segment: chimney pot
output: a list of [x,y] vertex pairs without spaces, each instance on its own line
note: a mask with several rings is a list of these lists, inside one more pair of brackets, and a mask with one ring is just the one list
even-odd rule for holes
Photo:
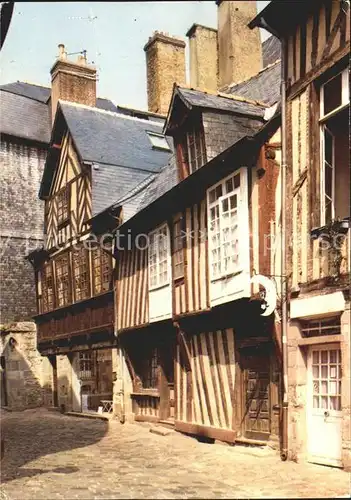
[[59,58],[62,59],[66,59],[67,55],[66,51],[65,50],[65,46],[64,44],[60,44],[58,45],[59,51]]
[[90,106],[96,106],[96,68],[87,64],[86,57],[86,50],[82,52],[75,61],[68,60],[64,44],[59,44],[59,56],[51,69],[51,81],[52,85],[51,92],[51,113],[52,121],[54,121],[55,117],[58,100],[62,100],[79,103]]

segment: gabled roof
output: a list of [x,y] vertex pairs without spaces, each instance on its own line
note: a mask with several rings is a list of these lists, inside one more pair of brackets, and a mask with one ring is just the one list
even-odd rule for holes
[[[59,101],[58,110],[54,126],[54,133],[63,119],[68,128],[81,160],[86,163],[91,164],[92,180],[92,210],[94,215],[99,213],[123,197],[135,187],[157,172],[167,163],[171,153],[153,148],[152,144],[148,136],[148,131],[162,133],[162,124],[95,108],[63,101]],[[45,165],[40,191],[40,198],[48,197],[55,172],[52,163],[52,159],[49,155]],[[168,139],[170,149],[172,149],[172,141]]]
[[[144,120],[83,105],[63,101],[59,101],[64,116],[82,160],[86,162],[107,164],[150,172],[158,171],[168,161],[169,153],[154,149],[147,133],[148,131],[162,133],[162,124],[148,120]],[[173,143],[168,139],[170,149]]]
[[[0,86],[0,98],[1,110],[0,123],[1,127],[0,131],[13,136],[46,143],[50,142],[51,126],[50,111],[49,106],[51,90],[47,87],[29,83],[16,81],[12,83],[5,84]],[[126,108],[115,105],[111,100],[103,98],[97,98],[96,107],[103,110],[124,114],[132,114]],[[146,112],[141,112],[145,119],[152,119],[151,114]],[[164,119],[160,116],[155,118],[156,122],[164,123]],[[136,109],[133,113],[139,113]]]
[[186,200],[193,199],[199,192],[199,187],[204,190],[231,173],[239,166],[243,164],[250,165],[254,158],[258,154],[259,148],[279,127],[280,111],[277,110],[274,116],[258,130],[252,132],[252,134],[241,137],[228,148],[182,181],[178,180],[176,161],[174,155],[153,181],[144,188],[144,193],[139,193],[140,201],[139,207],[125,217],[119,229],[123,233],[129,228],[142,224],[142,230],[147,231],[164,221],[169,213],[175,213],[186,206]]
[[206,110],[211,110],[232,115],[243,116],[259,120],[263,119],[267,105],[263,103],[239,96],[235,96],[228,93],[213,92],[181,86],[174,84],[172,97],[166,122],[164,128],[165,133],[170,133],[170,127],[173,122],[178,122],[179,117],[174,117],[177,113],[176,109],[180,101],[184,104],[189,111],[196,109],[201,111]]
[[255,103],[247,100],[241,99],[231,95],[227,95],[219,93],[212,93],[191,88],[181,87],[177,86],[175,90],[181,98],[184,103],[191,109],[193,107],[206,108],[238,114],[255,117],[263,117],[265,108],[264,104]]
[[168,163],[145,189],[143,194],[140,198],[140,202],[138,206],[138,211],[142,209],[151,204],[170,190],[179,183],[177,164],[175,156],[172,156]]

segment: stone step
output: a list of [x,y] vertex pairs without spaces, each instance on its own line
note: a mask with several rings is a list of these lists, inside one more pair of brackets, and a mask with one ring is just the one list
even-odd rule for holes
[[73,412],[65,412],[65,415],[76,417],[91,419],[109,420],[111,419],[107,416],[101,414],[95,413],[87,413],[75,412],[71,411]]
[[166,436],[170,434],[174,433],[174,430],[161,426],[155,426],[150,428],[149,432],[162,436]]
[[172,429],[174,429],[175,423],[174,424],[174,419],[168,419],[164,420],[161,420],[157,423],[161,426],[166,427]]

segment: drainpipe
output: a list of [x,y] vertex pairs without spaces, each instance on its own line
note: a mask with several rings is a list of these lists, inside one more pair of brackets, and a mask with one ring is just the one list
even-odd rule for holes
[[[120,396],[121,408],[120,423],[123,424],[125,423],[125,396],[124,365],[124,359],[122,346],[121,346],[118,338],[117,323],[118,325],[117,318],[117,302],[116,297],[117,295],[115,281],[113,288],[114,296],[114,317],[115,323],[114,330],[114,334],[117,339],[117,344],[119,363],[120,368],[119,371],[121,378],[121,388],[118,394]],[[115,248],[113,248],[113,260],[115,260],[114,256],[115,254]],[[115,245],[115,237],[112,244]],[[117,228],[115,231],[117,231],[118,227]]]
[[256,27],[264,28],[279,39],[281,43],[281,124],[281,146],[282,150],[281,159],[281,302],[282,306],[281,325],[282,347],[283,396],[282,407],[282,434],[280,456],[283,461],[286,461],[288,457],[288,366],[287,333],[287,288],[286,265],[286,170],[286,82],[285,78],[286,74],[285,68],[286,64],[285,56],[286,50],[286,44],[285,39],[268,24],[264,17],[261,17]]
[[288,357],[287,334],[287,290],[286,267],[286,173],[286,103],[285,58],[285,40],[281,38],[281,120],[282,124],[281,129],[281,145],[282,149],[281,166],[281,293],[282,315],[281,321],[282,335],[282,361],[283,383],[282,420],[282,439],[280,456],[283,461],[287,460],[288,454]]
[[122,386],[120,391],[121,401],[121,410],[120,423],[123,424],[125,423],[125,395],[124,368],[124,360],[123,351],[121,346],[118,347],[119,351],[120,370],[122,382]]

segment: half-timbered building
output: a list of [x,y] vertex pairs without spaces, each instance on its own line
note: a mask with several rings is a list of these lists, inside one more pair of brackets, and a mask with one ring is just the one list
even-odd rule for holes
[[349,128],[350,99],[349,95],[350,1],[322,0],[314,2],[283,2],[273,1],[251,22],[251,27],[263,27],[281,39],[284,48],[283,56],[286,111],[282,117],[286,135],[286,257],[286,276],[288,285],[289,317],[287,341],[289,405],[288,448],[291,457],[329,465],[349,467],[351,463],[350,454],[350,315],[349,279],[350,275],[350,240],[349,217],[350,211]]
[[[134,186],[151,177],[167,162],[172,146],[162,135],[163,117],[142,112],[136,117],[136,110],[123,109],[119,113],[96,108],[96,70],[82,58],[76,63],[68,60],[61,46],[61,54],[52,69],[53,87],[52,95],[53,123],[49,149],[40,186],[39,197],[45,204],[45,247],[31,253],[29,257],[34,265],[36,277],[38,314],[36,316],[38,348],[41,354],[49,357],[53,370],[54,405],[75,411],[97,410],[99,406],[111,411],[113,398],[113,380],[116,376],[115,324],[113,285],[113,262],[110,232],[118,225],[120,218],[111,216],[106,223],[97,215],[120,197],[127,196]],[[73,74],[79,81],[77,92],[83,86],[85,102],[69,102],[64,100]]]
[[[131,398],[135,420],[160,422],[190,434],[232,442],[241,440],[253,443],[269,443],[279,446],[280,358],[279,328],[273,314],[263,318],[259,287],[251,284],[253,274],[273,275],[277,264],[265,237],[279,232],[275,224],[279,217],[275,211],[279,180],[280,145],[279,112],[275,104],[279,99],[279,80],[265,97],[263,90],[271,74],[274,63],[248,81],[234,87],[239,95],[215,93],[175,85],[164,130],[174,140],[175,153],[170,162],[150,184],[136,194],[133,201],[133,209],[119,227],[118,236],[130,236],[130,246],[116,249],[116,321],[119,342],[123,350],[132,380]],[[250,99],[250,85],[252,95],[260,91],[264,100]],[[242,88],[247,97],[239,96]]]

